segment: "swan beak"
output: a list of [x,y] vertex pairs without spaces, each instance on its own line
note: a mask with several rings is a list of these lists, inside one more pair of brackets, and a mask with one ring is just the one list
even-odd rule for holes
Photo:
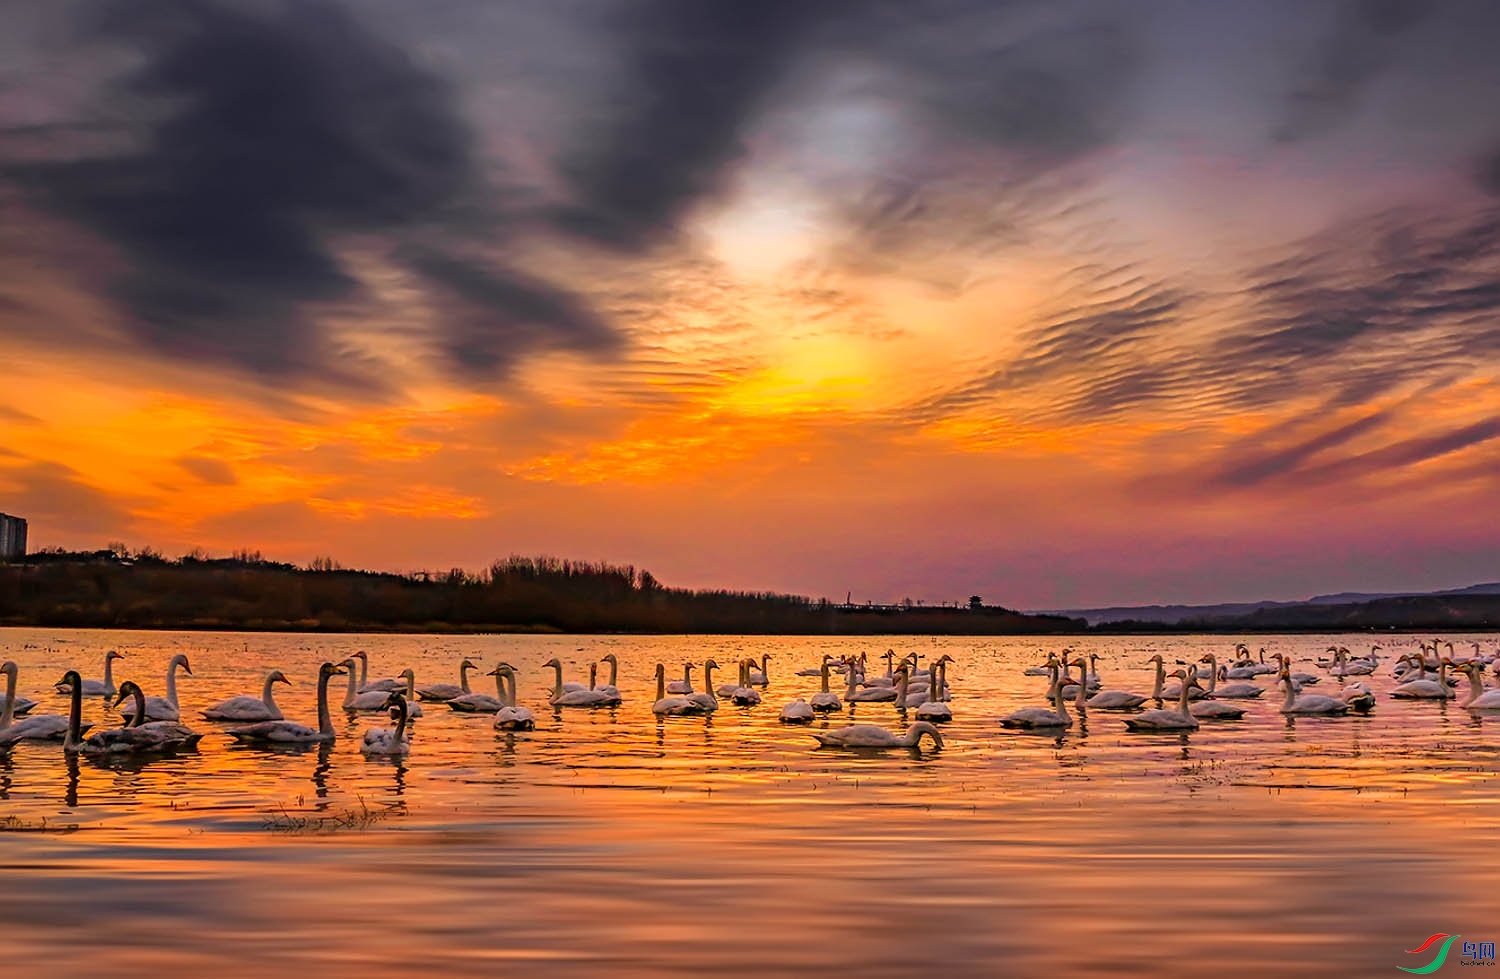
[[336,667],[332,671],[330,675],[347,675],[347,671],[341,668]]

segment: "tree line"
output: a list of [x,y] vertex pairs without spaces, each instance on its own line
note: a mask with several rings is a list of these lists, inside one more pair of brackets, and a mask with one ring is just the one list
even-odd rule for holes
[[173,561],[147,548],[133,553],[118,543],[96,552],[47,551],[32,555],[23,563],[0,566],[0,624],[26,626],[314,631],[514,631],[763,634],[1019,634],[1079,631],[1083,621],[1056,616],[1033,616],[975,603],[960,607],[852,607],[792,594],[666,587],[647,571],[627,565],[514,555],[496,561],[477,573],[460,568],[399,574],[348,569],[323,556],[302,567],[268,560],[248,549],[220,559],[195,550]]

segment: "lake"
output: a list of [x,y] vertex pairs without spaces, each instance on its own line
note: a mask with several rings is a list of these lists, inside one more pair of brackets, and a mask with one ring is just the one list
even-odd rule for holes
[[[169,656],[187,652],[195,675],[178,682],[184,719],[207,734],[196,753],[132,762],[67,761],[57,744],[24,744],[0,759],[5,942],[12,967],[57,976],[400,974],[419,969],[468,977],[523,970],[561,976],[778,973],[1138,976],[1390,974],[1429,962],[1435,949],[1408,955],[1435,932],[1494,943],[1500,861],[1500,718],[1476,719],[1453,703],[1392,700],[1389,664],[1369,679],[1380,700],[1370,716],[1284,719],[1274,691],[1252,702],[1241,722],[1208,722],[1191,734],[1129,734],[1118,714],[1095,712],[1060,738],[1002,730],[997,718],[1020,706],[1042,705],[1046,680],[1021,673],[1064,644],[1097,655],[1106,686],[1149,693],[1153,652],[1171,662],[1230,652],[1235,641],[1292,655],[1307,672],[1330,643],[1366,651],[1369,636],[887,637],[357,636],[115,632],[0,629],[0,657],[20,664],[20,692],[43,702],[36,711],[67,712],[52,686],[68,667],[99,678],[106,649],[124,652],[114,674],[160,695]],[[461,657],[518,667],[521,703],[538,714],[535,732],[497,734],[488,718],[427,704],[403,761],[364,759],[360,732],[388,720],[339,712],[342,676],[331,687],[338,741],[330,750],[266,751],[238,747],[196,711],[234,693],[259,693],[264,672],[279,667],[295,682],[277,693],[287,718],[313,724],[316,666],[367,649],[373,678],[415,668],[419,684],[454,680]],[[793,675],[823,656],[887,650],[954,657],[945,747],[867,755],[817,749],[808,729],[778,724],[780,706],[817,689],[818,679]],[[654,718],[654,663],[721,662],[772,654],[764,705],[722,708],[710,718]],[[546,709],[554,655],[575,681],[604,653],[618,655],[623,706],[598,711]],[[891,704],[860,704],[852,719],[902,728]],[[1497,647],[1493,636],[1450,636],[1460,653]],[[113,727],[118,716],[90,700],[84,719]],[[1386,652],[1415,650],[1416,637],[1382,636]],[[811,728],[849,723],[849,709]]]

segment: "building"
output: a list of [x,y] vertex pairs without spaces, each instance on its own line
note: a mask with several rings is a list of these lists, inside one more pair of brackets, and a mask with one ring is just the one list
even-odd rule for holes
[[27,553],[27,541],[28,525],[25,519],[0,513],[0,561],[16,561],[23,560]]

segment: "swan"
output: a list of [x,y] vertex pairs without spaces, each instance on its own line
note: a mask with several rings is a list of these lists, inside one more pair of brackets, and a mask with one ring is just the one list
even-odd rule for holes
[[[116,650],[110,650],[105,654],[104,665],[104,680],[83,680],[82,693],[86,696],[113,696],[117,693],[112,674],[112,664],[114,660],[125,658],[124,654],[120,653]],[[59,682],[56,686],[57,692],[66,694],[70,692],[65,683]]]
[[917,747],[923,735],[932,737],[935,748],[941,750],[944,744],[941,732],[932,723],[918,721],[909,726],[904,736],[898,736],[878,725],[858,724],[812,735],[818,742],[820,747],[858,749],[884,749],[902,747],[908,748]]
[[1342,715],[1348,712],[1349,706],[1343,699],[1319,694],[1298,694],[1293,685],[1293,679],[1284,672],[1278,682],[1286,688],[1286,695],[1280,711],[1286,715]]
[[402,689],[403,685],[399,680],[392,678],[368,681],[368,655],[364,650],[354,653],[352,658],[358,659],[360,664],[359,678],[356,687],[356,692],[361,693],[375,691],[398,692]]
[[410,739],[406,730],[408,721],[407,700],[401,693],[388,693],[390,715],[396,722],[396,728],[373,728],[365,730],[360,751],[366,755],[393,756],[404,756],[410,752]]
[[[599,662],[609,663],[610,669],[609,682],[597,688],[601,692],[616,698],[618,702],[622,701],[617,685],[618,671],[618,659],[614,653],[607,653]],[[591,673],[591,688],[593,677]]]
[[897,689],[893,686],[882,686],[859,688],[858,684],[859,678],[857,673],[851,668],[848,677],[848,684],[843,699],[849,703],[878,702],[889,702],[897,699]]
[[684,675],[683,680],[671,682],[665,689],[665,693],[682,695],[694,693],[690,676],[696,664],[688,662],[683,665]]
[[[1069,660],[1065,657],[1061,660],[1062,673],[1060,681],[1063,688],[1062,692],[1065,699],[1074,698],[1077,693],[1076,687],[1082,685],[1087,691],[1097,691],[1102,684],[1096,673],[1091,679],[1088,675],[1086,662],[1082,660]],[[1084,679],[1076,683],[1072,678],[1070,672],[1071,666],[1080,666],[1084,674]]]
[[444,683],[434,684],[415,691],[416,695],[424,701],[447,702],[454,698],[471,692],[467,676],[469,669],[480,669],[479,665],[468,658],[464,658],[460,665],[460,679],[458,684]]
[[[1154,654],[1149,661],[1155,664],[1155,677],[1151,699],[1159,702],[1176,699],[1181,695],[1182,689],[1181,683],[1164,686],[1167,674],[1164,668],[1164,660],[1161,654]],[[1189,699],[1202,699],[1206,696],[1206,692],[1196,685],[1188,685]]]
[[1461,706],[1466,709],[1475,711],[1488,710],[1500,710],[1500,690],[1484,690],[1482,680],[1485,664],[1475,661],[1471,661],[1461,668],[1468,676],[1470,683],[1470,694]]
[[1057,674],[1054,670],[1053,681],[1048,689],[1052,705],[1051,709],[1036,707],[1019,709],[1002,718],[1000,722],[1006,728],[1034,729],[1043,728],[1069,728],[1073,722],[1066,709],[1061,685]]
[[1103,690],[1090,697],[1085,701],[1086,707],[1094,709],[1111,710],[1133,710],[1139,708],[1144,704],[1148,697],[1120,690]]
[[[390,706],[388,693],[404,693],[414,698],[414,670],[406,669],[400,676],[406,681],[404,690],[389,691],[382,689],[367,689],[356,693],[353,669],[354,662],[352,657],[344,663],[350,670],[349,688],[342,706],[347,712],[374,712],[388,710]],[[421,705],[408,702],[408,718],[422,716]]]
[[932,690],[936,692],[930,696],[933,698],[919,704],[916,715],[919,720],[942,724],[953,719],[951,709],[939,699],[946,684],[946,666],[949,658],[945,654],[937,663],[938,674],[934,679]]
[[659,662],[656,669],[657,687],[657,697],[652,709],[655,714],[666,716],[701,715],[708,712],[703,706],[688,696],[667,696],[668,688],[665,681],[665,666]]
[[1392,690],[1390,696],[1403,699],[1448,699],[1457,696],[1449,686],[1447,672],[1450,661],[1445,659],[1439,665],[1438,679],[1417,679],[1399,684]]
[[487,675],[495,677],[496,695],[473,692],[452,698],[447,703],[450,709],[457,712],[493,714],[504,708],[507,704],[506,692],[500,671],[502,667],[509,669],[511,665],[501,662],[494,671],[489,671]]
[[804,698],[799,698],[784,706],[778,718],[781,723],[788,724],[804,724],[811,723],[815,715],[811,706]]
[[202,735],[176,721],[140,722],[146,713],[145,697],[139,686],[130,680],[121,683],[114,706],[118,706],[128,697],[134,700],[133,721],[123,727],[98,731],[83,739],[81,735],[81,693],[77,692],[80,682],[76,673],[70,671],[63,679],[71,684],[69,726],[64,742],[64,752],[94,756],[157,753],[194,748]]
[[[592,708],[618,705],[622,701],[618,695],[611,695],[599,689],[565,690],[562,680],[562,665],[556,657],[542,665],[556,670],[556,681],[549,703],[555,707],[571,707]],[[591,682],[597,671],[597,664],[591,667]]]
[[[497,730],[509,731],[520,730],[532,730],[536,727],[534,715],[530,709],[517,706],[516,697],[516,681],[514,669],[506,664],[502,664],[494,670],[497,680],[497,686],[501,691],[506,704],[497,711],[493,720],[493,727]],[[500,686],[502,678],[509,681],[508,689]]]
[[1245,713],[1245,708],[1228,704],[1214,698],[1211,685],[1208,698],[1190,703],[1188,711],[1192,717],[1200,719],[1212,719],[1235,720],[1242,718]]
[[242,743],[304,744],[334,741],[336,735],[331,719],[328,702],[328,683],[333,676],[344,675],[345,671],[326,661],[319,668],[317,691],[318,728],[315,729],[283,719],[263,721],[243,727],[229,729],[227,733]]
[[821,690],[813,695],[810,701],[810,705],[815,712],[829,712],[842,710],[842,702],[838,695],[830,691],[830,657],[825,655],[820,669],[821,679]]
[[[186,654],[176,654],[170,660],[167,668],[165,685],[166,689],[166,697],[151,696],[145,698],[145,719],[149,721],[160,720],[178,720],[180,716],[175,676],[180,666],[187,675],[193,675]],[[134,704],[121,711],[123,717],[131,720],[134,716]]]
[[[1265,690],[1257,684],[1246,681],[1227,682],[1220,686],[1218,680],[1227,678],[1228,672],[1225,668],[1218,665],[1214,654],[1210,653],[1202,657],[1200,662],[1207,662],[1210,667],[1210,686],[1207,692],[1209,699],[1244,699],[1260,697]],[[1208,716],[1200,713],[1194,716]]]
[[1369,687],[1359,681],[1353,681],[1343,687],[1340,693],[1340,698],[1348,705],[1350,709],[1363,714],[1368,713],[1376,704],[1376,697]]
[[712,671],[720,667],[714,659],[708,659],[703,666],[703,674],[705,690],[688,696],[688,699],[698,706],[702,713],[711,713],[717,710],[718,704],[712,684]]
[[220,702],[199,713],[206,719],[220,721],[282,720],[284,716],[274,699],[273,689],[275,683],[291,683],[280,670],[272,670],[265,678],[262,695],[259,699],[249,695],[239,695]]
[[[0,749],[7,748],[22,740],[63,740],[68,730],[68,718],[53,714],[43,714],[26,717],[20,720],[13,720],[18,668],[14,662],[0,663],[0,671],[6,675],[6,694],[3,710],[0,710]],[[81,725],[80,732],[87,729],[92,725]]]
[[754,660],[748,658],[740,662],[740,683],[729,694],[730,699],[736,706],[756,706],[762,702],[762,695],[750,684],[750,677],[754,664]]
[[748,672],[748,686],[768,686],[768,664],[771,654],[762,654],[759,670],[755,668],[754,660],[750,659],[750,668]]
[[1189,703],[1193,692],[1197,687],[1197,678],[1185,670],[1176,670],[1171,675],[1179,679],[1178,690],[1178,705],[1177,709],[1159,708],[1145,711],[1138,715],[1124,719],[1127,729],[1134,731],[1195,730],[1199,727],[1198,719],[1189,712]]
[[929,694],[926,688],[916,692],[912,692],[906,665],[903,663],[897,673],[895,704],[898,710],[919,706],[928,699]]

